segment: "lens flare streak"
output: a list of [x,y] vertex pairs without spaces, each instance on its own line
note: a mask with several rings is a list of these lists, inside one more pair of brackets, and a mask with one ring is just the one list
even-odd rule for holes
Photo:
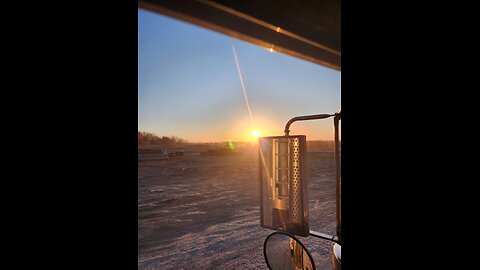
[[242,88],[244,97],[249,114],[252,126],[253,126],[254,121],[253,117],[249,103],[246,91],[244,84],[242,75],[235,48],[232,44],[232,49],[235,60],[236,65]]

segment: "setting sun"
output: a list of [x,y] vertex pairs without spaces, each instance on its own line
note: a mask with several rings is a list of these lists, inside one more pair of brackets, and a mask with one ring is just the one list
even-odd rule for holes
[[256,138],[260,137],[259,136],[259,132],[255,130],[255,131],[252,132],[252,136]]

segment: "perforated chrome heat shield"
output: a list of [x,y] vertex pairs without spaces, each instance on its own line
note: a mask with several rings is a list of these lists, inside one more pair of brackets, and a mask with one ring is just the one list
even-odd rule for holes
[[308,198],[306,170],[306,138],[303,134],[302,135],[288,136],[265,137],[259,138],[260,209],[260,220],[261,226],[270,229],[284,231],[301,236],[309,236]]

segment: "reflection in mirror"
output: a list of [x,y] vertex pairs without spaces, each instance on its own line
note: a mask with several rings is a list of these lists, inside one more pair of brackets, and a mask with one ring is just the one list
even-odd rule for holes
[[264,254],[266,262],[270,269],[275,270],[315,270],[314,260],[308,251],[301,242],[292,236],[282,232],[274,232],[267,237],[264,244]]

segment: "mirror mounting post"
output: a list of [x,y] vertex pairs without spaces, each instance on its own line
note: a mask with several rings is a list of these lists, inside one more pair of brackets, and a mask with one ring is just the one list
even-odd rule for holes
[[341,119],[341,111],[337,112],[339,113],[335,113],[334,119],[335,143],[335,149],[334,156],[335,160],[336,180],[336,226],[337,224],[336,230],[338,238],[340,244],[341,238],[341,203],[340,199],[341,181],[341,171],[340,166],[341,168],[340,157],[339,126],[339,122]]

